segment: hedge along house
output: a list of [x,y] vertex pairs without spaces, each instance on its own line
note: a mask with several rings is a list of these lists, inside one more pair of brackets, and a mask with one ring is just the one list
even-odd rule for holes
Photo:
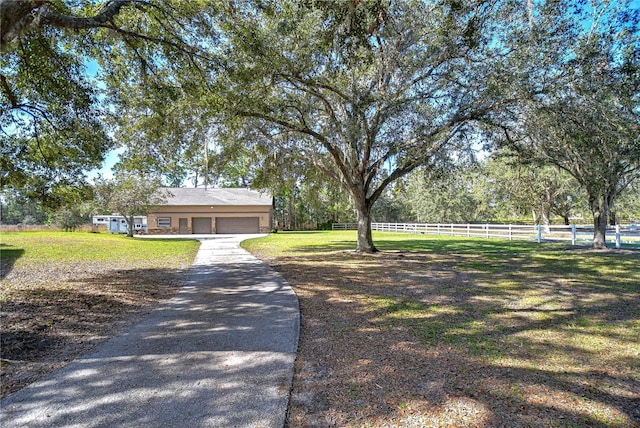
[[248,233],[266,233],[270,231],[272,223],[273,197],[269,194],[243,188],[166,188],[161,190],[166,196],[165,201],[151,210],[147,218],[147,230],[149,234],[225,234]]

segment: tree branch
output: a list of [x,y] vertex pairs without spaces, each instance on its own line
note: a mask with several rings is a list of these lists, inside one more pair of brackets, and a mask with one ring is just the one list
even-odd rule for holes
[[26,0],[22,1],[14,0],[0,0],[0,52],[4,52],[6,46],[21,34],[27,28],[31,25],[36,16],[35,10],[46,4],[47,0]]
[[0,82],[3,91],[7,97],[10,103],[12,108],[16,108],[17,104],[18,106],[18,101],[16,96],[14,92],[11,88],[5,76],[1,74],[0,75]]
[[121,12],[122,8],[130,5],[143,10],[145,6],[157,7],[145,0],[109,0],[101,12],[92,17],[82,17],[61,15],[50,11],[48,7],[49,0],[34,0],[28,1],[0,0],[0,10],[2,17],[2,30],[0,44],[0,51],[4,52],[11,41],[17,38],[28,28],[34,26],[38,27],[48,25],[53,27],[77,30],[86,29],[103,28],[111,30],[119,34],[155,43],[167,45],[189,55],[204,59],[208,59],[206,55],[201,54],[178,37],[178,42],[162,38],[149,36],[121,28],[113,23],[115,17]]
[[106,7],[98,14],[93,17],[83,17],[67,16],[61,15],[44,10],[39,16],[39,23],[46,24],[61,28],[68,28],[77,30],[82,29],[87,29],[101,27],[111,28],[114,27],[110,22],[118,15],[123,7],[132,4],[143,4],[147,3],[139,0],[111,0],[106,3]]
[[85,29],[102,27],[116,29],[113,25],[109,24],[115,16],[119,14],[121,9],[128,4],[143,3],[139,0],[111,0],[106,3],[106,7],[98,14],[92,17],[81,17],[61,15],[50,11],[48,7],[50,2],[46,0],[17,1],[13,0],[0,0],[0,15],[2,15],[0,38],[0,51],[5,51],[10,42],[17,38],[29,28],[49,25],[60,28]]
[[255,112],[239,110],[235,110],[235,113],[244,117],[251,117],[264,120],[283,127],[292,131],[300,133],[311,137],[317,140],[329,153],[345,178],[351,177],[349,169],[344,160],[340,149],[333,144],[323,135],[307,127],[301,127],[284,120],[276,118],[267,114]]

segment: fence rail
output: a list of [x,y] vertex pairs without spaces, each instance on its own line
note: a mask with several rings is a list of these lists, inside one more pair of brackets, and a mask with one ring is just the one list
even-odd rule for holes
[[333,223],[332,226],[332,230],[357,230],[357,223]]
[[[532,240],[539,243],[545,241],[571,241],[572,246],[581,243],[593,242],[593,226],[586,226],[570,225],[566,226],[483,224],[444,224],[438,223],[434,224],[422,223],[372,223],[372,230],[390,232],[399,232],[419,234],[430,234],[452,236],[498,238],[512,240],[517,239]],[[640,228],[635,225],[625,226],[618,225],[607,228],[607,242],[614,243],[617,249],[624,244],[640,246]],[[357,229],[357,223],[333,223],[332,230],[352,230]]]

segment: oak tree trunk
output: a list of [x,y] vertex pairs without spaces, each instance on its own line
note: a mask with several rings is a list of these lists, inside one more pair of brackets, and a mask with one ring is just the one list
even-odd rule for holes
[[134,235],[134,216],[132,215],[130,216],[124,215],[127,225],[127,237],[133,237]]
[[371,226],[371,205],[369,201],[368,202],[364,196],[355,198],[355,205],[357,213],[357,245],[356,252],[363,253],[374,253],[378,251],[373,242]]
[[606,243],[606,232],[608,224],[608,216],[611,203],[611,199],[610,195],[600,195],[596,196],[590,196],[590,204],[593,215],[594,233],[592,249],[602,249],[607,248]]

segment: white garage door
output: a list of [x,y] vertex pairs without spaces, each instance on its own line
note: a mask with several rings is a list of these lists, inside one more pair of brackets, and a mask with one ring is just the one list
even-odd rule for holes
[[192,220],[192,233],[197,234],[212,234],[212,217],[198,218],[193,217]]
[[242,218],[220,217],[216,219],[216,233],[220,234],[243,233],[259,233],[259,218],[255,217]]

